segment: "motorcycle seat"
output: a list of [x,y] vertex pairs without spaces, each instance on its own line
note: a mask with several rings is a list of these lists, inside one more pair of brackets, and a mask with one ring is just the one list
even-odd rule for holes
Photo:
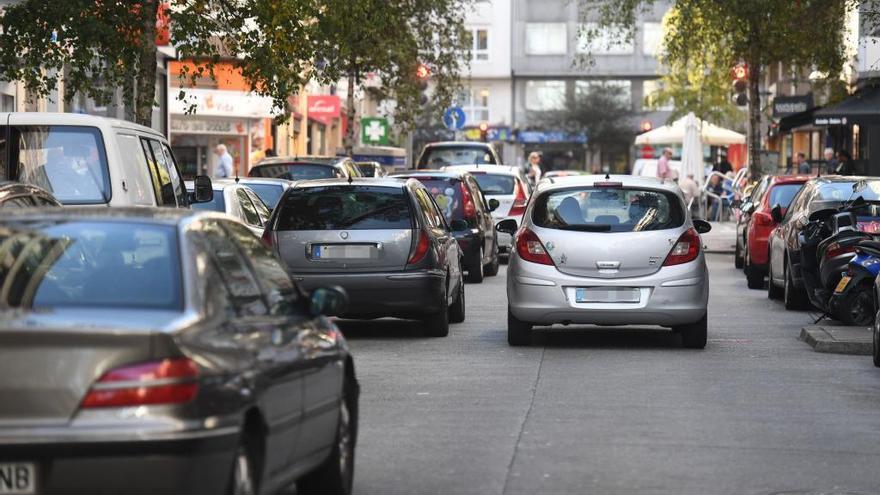
[[857,245],[859,249],[867,254],[869,254],[880,257],[880,241],[870,240],[865,240],[858,243]]

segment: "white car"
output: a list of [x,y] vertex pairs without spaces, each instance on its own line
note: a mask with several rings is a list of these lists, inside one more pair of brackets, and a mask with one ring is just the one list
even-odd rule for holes
[[[223,213],[231,216],[243,223],[258,237],[262,237],[266,225],[272,212],[259,196],[250,188],[231,179],[215,179],[213,183],[213,199],[209,202],[193,205],[192,209],[198,209]],[[188,190],[192,191],[193,183],[188,181],[186,185]]]
[[[657,167],[658,159],[652,159],[637,159],[634,163],[631,175],[643,177],[657,177]],[[681,166],[681,162],[676,160],[670,160],[669,165],[673,173],[673,179],[678,179]]]
[[[492,212],[492,217],[496,222],[507,219],[512,219],[519,223],[531,193],[531,187],[527,178],[521,169],[515,166],[491,165],[462,165],[445,167],[444,170],[451,171],[467,171],[476,179],[486,199],[495,199],[499,201],[499,207]],[[509,254],[512,244],[512,238],[508,233],[498,232],[499,253]]]

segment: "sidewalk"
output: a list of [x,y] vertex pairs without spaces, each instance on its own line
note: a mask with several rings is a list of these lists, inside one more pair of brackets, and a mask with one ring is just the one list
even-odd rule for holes
[[712,228],[710,232],[701,235],[706,252],[717,253],[732,254],[735,252],[736,232],[736,222],[711,222]]
[[802,328],[800,339],[808,343],[817,352],[856,355],[872,355],[872,334],[870,328],[849,326],[819,325],[812,325]]

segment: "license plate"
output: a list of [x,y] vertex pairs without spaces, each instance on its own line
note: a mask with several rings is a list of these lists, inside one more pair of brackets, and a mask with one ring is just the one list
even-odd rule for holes
[[0,463],[0,494],[7,495],[15,495],[36,494],[36,469],[34,463]]
[[842,293],[845,289],[851,279],[851,277],[847,276],[843,276],[837,285],[835,289],[835,293]]
[[601,288],[576,288],[576,302],[581,303],[638,303],[640,299],[640,292],[638,288]]
[[321,260],[330,259],[370,259],[374,257],[375,247],[371,245],[314,245],[312,248],[312,258]]

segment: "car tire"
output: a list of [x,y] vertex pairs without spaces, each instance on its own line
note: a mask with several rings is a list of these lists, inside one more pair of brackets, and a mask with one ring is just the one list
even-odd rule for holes
[[458,293],[455,300],[449,309],[449,323],[461,323],[465,321],[466,315],[465,287],[463,281],[461,281],[459,287]]
[[532,324],[520,320],[515,317],[508,307],[508,319],[507,328],[508,344],[511,346],[527,346],[531,344],[532,332]]
[[872,347],[872,356],[875,367],[880,367],[880,312],[879,310],[875,318],[875,322],[872,329],[873,340]]
[[736,243],[734,260],[735,268],[740,269],[744,268],[744,259],[741,244],[742,243],[738,240]]
[[357,385],[352,376],[347,376],[343,388],[343,396],[339,406],[339,417],[333,449],[328,459],[313,471],[296,482],[296,494],[301,495],[351,495],[352,491],[354,475],[355,448],[357,437],[358,408],[357,403]]
[[873,287],[857,287],[848,292],[844,299],[837,303],[833,316],[846,325],[853,326],[867,326],[875,324],[871,319],[875,314],[875,308],[873,308]]
[[485,267],[484,272],[486,276],[494,277],[498,274],[499,270],[500,260],[500,256],[497,250],[496,250],[492,261]]
[[794,285],[792,272],[790,262],[786,261],[784,275],[783,298],[785,310],[799,310],[805,307],[802,294],[798,293]]
[[243,433],[242,438],[236,452],[229,483],[227,491],[227,495],[255,495],[259,489],[257,453],[254,447],[256,443],[248,434]]
[[746,255],[744,261],[744,273],[746,277],[747,285],[748,289],[762,289],[764,286],[764,275],[763,271],[756,268],[751,264],[748,255]]
[[430,337],[444,337],[448,336],[449,332],[450,314],[449,307],[446,303],[446,295],[447,293],[445,287],[444,289],[439,312],[433,314],[423,320],[425,334]]
[[776,285],[774,281],[774,277],[772,259],[770,259],[768,263],[768,298],[772,300],[778,300],[782,298],[784,294],[784,290]]
[[475,261],[469,265],[468,270],[467,281],[471,283],[482,283],[484,279],[484,266],[482,262],[483,255],[483,251],[481,247],[478,257],[476,261]]
[[682,347],[690,349],[701,349],[705,348],[707,341],[707,313],[699,320],[693,323],[674,327],[673,331],[681,334]]

